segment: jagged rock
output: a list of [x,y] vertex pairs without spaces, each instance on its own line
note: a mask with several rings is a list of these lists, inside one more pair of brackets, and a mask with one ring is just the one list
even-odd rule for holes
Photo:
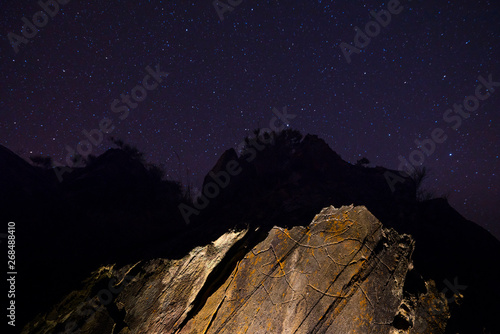
[[[436,290],[450,300],[446,333],[500,333],[499,277],[500,267],[492,265],[500,259],[500,242],[483,228],[461,216],[445,199],[419,201],[416,196],[416,185],[409,177],[397,185],[393,193],[384,175],[397,172],[381,167],[372,168],[350,165],[317,136],[307,135],[300,141],[297,133],[284,131],[276,136],[274,142],[266,146],[255,144],[260,148],[256,154],[238,154],[233,150],[227,151],[212,170],[216,174],[228,168],[227,164],[235,159],[242,171],[221,187],[219,196],[210,199],[208,205],[187,226],[178,208],[179,203],[193,205],[175,182],[160,181],[157,173],[151,173],[147,164],[134,160],[126,151],[111,149],[82,168],[74,168],[73,173],[64,173],[61,183],[54,171],[35,168],[0,144],[0,221],[16,221],[18,271],[23,273],[16,282],[16,302],[23,306],[17,317],[18,326],[22,327],[39,313],[47,310],[70,292],[81,289],[80,282],[92,271],[109,262],[121,267],[128,263],[159,258],[180,259],[196,247],[206,245],[231,229],[240,230],[248,226],[249,232],[245,242],[252,246],[274,226],[284,228],[307,225],[324,206],[363,205],[389,228],[412,236],[417,246],[413,255],[415,270],[409,271],[406,282],[417,280],[434,281]],[[413,317],[402,305],[397,321],[403,328]],[[408,287],[419,297],[426,293],[425,284],[412,284]],[[425,301],[437,302],[432,293]],[[205,183],[214,179],[208,174]],[[253,232],[259,226],[259,233]],[[433,332],[440,332],[439,326]]]
[[[75,292],[58,305],[48,314],[42,315],[26,326],[23,333],[56,333],[70,324],[83,333],[149,333],[361,333],[443,333],[449,314],[447,300],[437,291],[433,282],[424,282],[413,272],[412,255],[415,245],[411,237],[385,228],[364,206],[352,206],[329,207],[322,210],[308,226],[288,229],[276,226],[268,231],[245,230],[240,232],[228,232],[209,245],[196,248],[180,260],[155,259],[141,265],[127,266],[119,270],[108,269],[108,278],[115,277],[115,281],[108,283],[110,300],[104,298],[103,279],[91,279],[83,291]],[[100,306],[97,297],[84,301],[93,294],[101,295]],[[96,303],[94,312],[86,312],[92,303]]]
[[[213,273],[222,260],[227,261],[226,255],[233,245],[245,236],[247,230],[238,232],[228,232],[211,244],[204,247],[197,247],[181,260],[154,259],[142,265],[127,266],[115,272],[112,268],[102,268],[88,280],[84,289],[70,294],[48,314],[40,316],[24,328],[23,333],[57,333],[67,329],[72,333],[78,331],[85,333],[118,333],[123,328],[132,332],[161,332],[160,329],[167,331],[182,322],[192,307],[195,299],[207,282],[207,278]],[[103,271],[109,274],[103,275]]]

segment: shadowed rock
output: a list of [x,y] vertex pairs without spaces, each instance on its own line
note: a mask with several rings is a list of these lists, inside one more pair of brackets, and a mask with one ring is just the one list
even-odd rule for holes
[[[84,333],[343,333],[439,333],[444,331],[449,314],[446,298],[438,293],[432,281],[426,282],[414,275],[411,257],[415,244],[411,237],[386,228],[363,206],[344,206],[339,209],[329,207],[322,210],[307,227],[298,226],[288,229],[275,226],[264,236],[256,237],[260,231],[229,232],[205,247],[197,247],[180,260],[157,259],[116,270],[109,268],[106,280],[94,274],[83,291],[74,292],[47,314],[41,315],[24,329],[24,333],[57,333],[70,325]],[[102,282],[113,277],[117,283],[107,288],[118,293],[110,300],[103,300]],[[126,280],[126,287],[117,288]],[[420,284],[421,291],[412,287]]]
[[[188,321],[199,313],[214,290],[225,283],[215,277],[225,277],[252,248],[265,239],[273,228],[291,229],[295,226],[306,226],[321,209],[327,206],[363,205],[389,228],[411,236],[417,246],[412,256],[415,269],[408,272],[405,282],[405,290],[419,296],[429,290],[441,292],[450,302],[446,333],[500,333],[500,325],[498,321],[500,292],[498,282],[500,267],[493,265],[500,256],[500,242],[483,228],[461,216],[445,199],[417,200],[417,184],[409,177],[396,184],[394,193],[389,188],[385,174],[398,172],[381,167],[354,166],[345,161],[317,136],[307,135],[301,139],[300,133],[284,131],[266,145],[254,144],[260,148],[243,150],[239,156],[232,149],[223,154],[204,182],[216,182],[213,175],[219,174],[220,191],[198,215],[192,215],[192,223],[186,225],[178,208],[179,203],[194,205],[182,192],[179,184],[161,179],[161,173],[122,150],[111,149],[85,166],[64,174],[61,183],[52,169],[43,170],[30,165],[0,145],[0,215],[3,221],[15,221],[18,235],[16,258],[21,275],[16,282],[19,292],[15,298],[23,307],[17,318],[20,328],[41,312],[45,312],[69,292],[82,290],[81,282],[89,273],[106,264],[115,263],[118,268],[127,264],[161,258],[181,259],[198,247],[203,247],[230,230],[248,229],[247,235],[232,248],[231,254],[206,279],[217,283],[203,286],[187,316]],[[393,326],[402,332],[411,329],[411,312],[401,305]],[[106,307],[108,314],[116,319],[116,333],[125,327],[125,309],[114,306]],[[241,169],[241,173],[231,177],[227,186],[220,176],[234,160]],[[422,302],[440,304],[432,294]],[[420,326],[417,320],[434,314],[422,313],[412,326]],[[443,332],[436,326],[435,333]]]

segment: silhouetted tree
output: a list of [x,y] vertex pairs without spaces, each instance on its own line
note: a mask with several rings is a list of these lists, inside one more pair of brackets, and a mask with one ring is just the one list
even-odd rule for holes
[[73,163],[73,167],[85,167],[87,164],[87,159],[80,154],[78,153],[76,153],[73,157],[72,155],[71,162]]
[[158,181],[159,181],[163,180],[165,175],[165,171],[160,167],[154,164],[149,163],[149,164],[146,165],[146,167],[150,176],[151,176],[153,180]]
[[30,160],[32,161],[34,165],[47,169],[51,168],[53,162],[51,157],[47,156],[48,157],[38,156],[30,156]]
[[89,166],[93,164],[96,160],[98,158],[94,155],[90,154],[87,157],[86,162],[87,160],[87,165],[89,165]]
[[300,131],[292,129],[285,129],[285,130],[278,132],[276,136],[276,145],[282,145],[287,147],[292,148],[299,144],[304,136],[300,133]]
[[122,150],[132,159],[139,161],[142,163],[146,162],[145,161],[144,157],[144,153],[139,151],[137,147],[124,143],[124,141],[120,139],[117,139],[111,136],[110,140]]
[[245,137],[244,140],[245,145],[242,150],[242,155],[244,156],[249,153],[252,147],[262,146],[266,147],[262,151],[266,151],[265,155],[276,154],[281,157],[288,156],[292,150],[301,142],[303,136],[298,130],[288,129],[277,132],[273,131],[269,132],[258,129],[254,129],[254,137]]
[[429,169],[424,166],[420,167],[416,167],[410,175],[411,180],[412,180],[415,191],[415,198],[420,202],[424,201],[429,200],[436,197],[434,191],[427,189],[423,189],[422,186],[423,182],[428,178],[429,174]]
[[420,167],[416,167],[410,175],[410,177],[415,186],[416,189],[418,190],[421,186],[423,182],[428,176],[428,169],[424,166]]
[[366,157],[362,157],[361,159],[357,160],[356,164],[354,165],[359,166],[366,167],[370,162]]

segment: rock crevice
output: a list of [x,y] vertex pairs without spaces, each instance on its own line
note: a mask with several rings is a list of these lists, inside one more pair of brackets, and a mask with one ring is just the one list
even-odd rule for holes
[[[100,307],[96,314],[86,319],[82,332],[123,334],[130,333],[207,333],[343,333],[435,333],[444,329],[449,316],[445,298],[437,292],[433,281],[425,282],[415,273],[411,259],[415,244],[411,237],[386,228],[363,206],[328,207],[322,210],[307,227],[297,226],[290,229],[275,226],[268,231],[248,230],[227,233],[209,245],[197,248],[180,260],[152,260],[143,264],[109,307]],[[54,324],[63,324],[73,317],[68,309],[50,322],[45,314],[25,328],[26,333],[49,333]],[[64,310],[64,305],[57,305],[59,311]]]

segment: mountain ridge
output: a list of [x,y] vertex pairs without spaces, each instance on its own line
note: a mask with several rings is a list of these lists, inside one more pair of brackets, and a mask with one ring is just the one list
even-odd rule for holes
[[[132,159],[122,150],[111,150],[93,160],[88,166],[76,169],[59,183],[52,171],[39,169],[15,159],[12,152],[0,148],[0,165],[5,172],[0,175],[0,183],[4,200],[2,212],[3,219],[19,221],[19,233],[27,237],[20,245],[22,270],[38,280],[35,285],[27,276],[19,284],[28,295],[36,297],[31,310],[26,312],[25,322],[55,303],[67,293],[78,288],[88,273],[100,266],[112,263],[119,265],[156,258],[181,259],[195,247],[208,244],[233,228],[259,228],[266,233],[275,226],[286,228],[307,225],[321,209],[331,206],[363,205],[388,228],[413,237],[417,246],[413,255],[414,263],[424,280],[434,279],[438,291],[450,290],[449,283],[457,280],[460,286],[467,286],[463,305],[452,311],[446,331],[480,326],[466,322],[465,315],[475,317],[488,328],[498,329],[493,313],[499,310],[494,301],[500,294],[496,285],[500,270],[490,265],[500,254],[500,242],[478,225],[465,219],[442,198],[418,202],[416,184],[410,177],[392,193],[383,174],[391,170],[380,167],[355,166],[344,161],[319,137],[286,130],[283,134],[261,134],[246,140],[247,144],[239,156],[235,151],[226,151],[210,171],[215,174],[225,171],[229,162],[236,161],[242,170],[198,213],[190,224],[186,224],[179,209],[180,204],[194,205],[183,193],[180,185],[171,181],[164,181],[143,162]],[[40,272],[54,272],[54,279],[40,277]],[[208,174],[204,181],[204,186],[215,180]],[[9,195],[5,189],[22,189]],[[24,179],[32,180],[23,184]]]

